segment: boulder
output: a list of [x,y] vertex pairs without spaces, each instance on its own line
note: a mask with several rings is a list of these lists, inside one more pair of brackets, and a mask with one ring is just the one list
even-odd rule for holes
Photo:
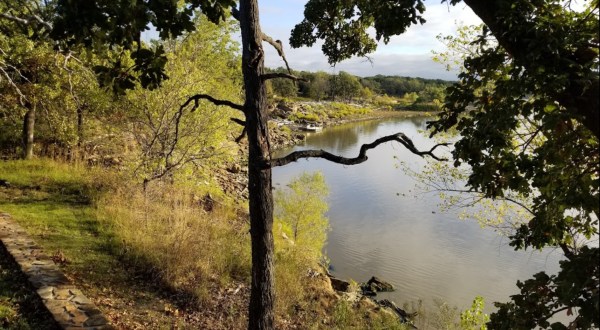
[[[387,292],[394,291],[394,286],[391,284],[378,278],[378,277],[373,276],[366,284],[366,291],[381,292]],[[363,287],[363,291],[365,288],[365,287]]]
[[330,277],[331,284],[333,288],[335,291],[344,292],[349,292],[350,290],[350,283],[347,281],[342,280],[334,277]]
[[398,307],[397,307],[395,303],[391,301],[386,299],[382,299],[382,300],[376,302],[379,306],[383,307],[388,308],[394,312],[398,317],[401,323],[404,323],[409,325],[411,329],[416,329],[416,327],[411,323],[411,319],[415,317],[418,313],[409,313],[402,309]]

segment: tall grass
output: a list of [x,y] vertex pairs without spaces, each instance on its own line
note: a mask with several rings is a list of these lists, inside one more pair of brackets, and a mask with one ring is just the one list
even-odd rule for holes
[[145,191],[128,187],[121,187],[98,202],[98,216],[113,228],[115,235],[121,243],[121,252],[126,260],[147,274],[167,283],[174,289],[193,293],[200,305],[210,302],[208,285],[227,286],[233,281],[248,282],[250,274],[251,263],[247,223],[239,220],[233,208],[226,206],[218,206],[208,214],[192,197],[193,193],[189,188],[166,185],[155,185]]

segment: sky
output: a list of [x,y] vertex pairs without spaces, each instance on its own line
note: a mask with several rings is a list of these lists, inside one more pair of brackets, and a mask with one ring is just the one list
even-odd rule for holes
[[[461,3],[455,6],[450,6],[438,0],[434,1],[426,1],[426,10],[423,17],[428,21],[423,25],[413,25],[403,35],[392,37],[387,45],[382,42],[378,45],[377,51],[370,55],[371,62],[364,58],[357,57],[346,60],[338,64],[334,68],[329,65],[321,50],[321,42],[311,47],[304,47],[296,49],[290,48],[289,43],[290,32],[296,24],[302,21],[304,8],[306,0],[260,0],[259,4],[262,30],[270,36],[283,42],[287,59],[292,69],[296,70],[315,71],[321,70],[331,73],[345,71],[360,76],[372,76],[377,74],[455,80],[458,72],[448,72],[443,65],[436,63],[432,61],[432,50],[443,51],[446,47],[435,38],[439,34],[452,34],[456,31],[457,23],[465,25],[481,24],[481,20],[465,5]],[[273,48],[265,43],[265,65],[273,68],[285,65]]]

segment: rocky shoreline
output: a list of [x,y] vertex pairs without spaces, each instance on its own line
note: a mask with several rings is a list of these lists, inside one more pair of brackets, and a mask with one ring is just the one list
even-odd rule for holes
[[341,298],[353,303],[357,303],[367,307],[376,308],[394,314],[400,322],[407,325],[413,329],[417,329],[412,320],[417,316],[417,312],[410,313],[397,306],[394,302],[387,299],[378,300],[376,297],[379,292],[390,292],[395,291],[395,287],[391,284],[373,275],[366,283],[355,283],[354,285],[350,282],[335,277],[328,273],[327,275],[332,287],[337,293],[341,295]]

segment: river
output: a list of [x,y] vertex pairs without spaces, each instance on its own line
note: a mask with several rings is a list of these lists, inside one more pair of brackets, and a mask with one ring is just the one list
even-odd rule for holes
[[[400,305],[421,299],[426,307],[434,307],[434,300],[443,301],[462,310],[469,307],[474,297],[480,295],[486,299],[486,311],[493,311],[492,301],[507,302],[510,295],[518,292],[517,279],[525,280],[541,270],[553,274],[557,272],[560,255],[557,251],[515,251],[508,245],[509,241],[489,228],[482,229],[476,222],[459,220],[456,213],[443,213],[438,208],[439,200],[436,194],[424,194],[415,191],[415,181],[397,167],[399,159],[405,161],[413,169],[418,169],[426,162],[397,143],[388,143],[368,152],[368,162],[353,166],[344,166],[321,159],[304,160],[274,169],[273,179],[276,189],[285,185],[295,176],[305,171],[322,171],[330,190],[328,218],[331,226],[325,251],[331,262],[333,274],[338,277],[363,282],[375,275],[395,284],[397,291],[379,296],[391,299]],[[277,156],[304,149],[321,149],[349,157],[356,156],[361,145],[386,135],[402,132],[412,139],[419,149],[429,149],[434,143],[419,132],[425,128],[426,118],[415,117],[367,121],[328,128],[319,133],[311,133],[303,144],[279,152]]]

